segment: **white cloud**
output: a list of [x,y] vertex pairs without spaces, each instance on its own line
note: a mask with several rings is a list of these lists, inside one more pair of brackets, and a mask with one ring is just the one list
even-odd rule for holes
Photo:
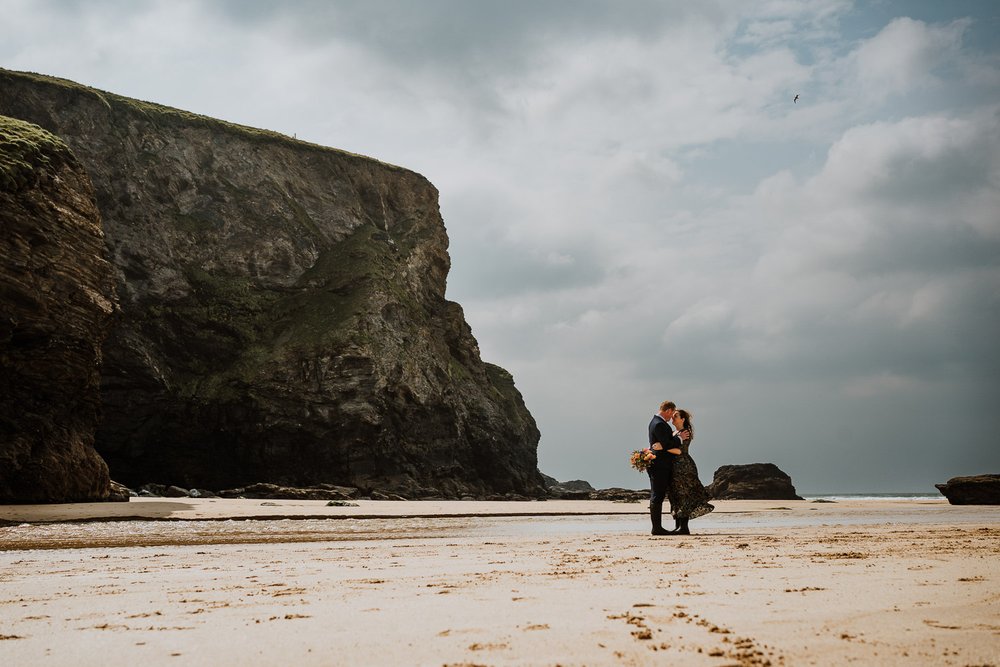
[[893,20],[874,37],[861,45],[853,55],[858,79],[867,95],[886,96],[929,85],[937,81],[939,67],[958,56],[963,34],[971,24],[968,19],[957,20],[945,25],[931,25],[906,17],[901,17]]
[[[824,170],[806,186],[818,200],[825,193],[842,201],[857,198],[887,197],[905,201],[915,196],[953,197],[956,189],[965,191],[970,185],[981,185],[996,162],[992,149],[979,147],[996,147],[998,124],[993,116],[998,108],[977,118],[953,118],[942,116],[908,118],[898,122],[882,122],[851,128],[831,148]],[[968,168],[975,169],[979,174],[967,172]]]

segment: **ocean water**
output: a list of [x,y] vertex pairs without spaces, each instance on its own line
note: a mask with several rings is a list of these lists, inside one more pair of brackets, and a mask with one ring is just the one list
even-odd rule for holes
[[801,492],[800,495],[807,500],[933,500],[940,499],[944,497],[941,493],[937,492],[932,493],[926,492],[850,493],[813,493]]

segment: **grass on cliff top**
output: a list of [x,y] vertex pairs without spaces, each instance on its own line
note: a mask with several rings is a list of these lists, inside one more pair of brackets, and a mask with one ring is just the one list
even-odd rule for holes
[[307,149],[379,164],[392,170],[412,173],[410,170],[366,156],[339,149],[300,140],[278,132],[233,123],[151,102],[141,101],[83,85],[69,80],[32,72],[24,72],[0,68],[0,81],[5,77],[29,81],[95,96],[109,109],[119,106],[141,113],[151,120],[158,120],[166,123],[177,122],[230,132],[252,139],[289,145],[299,149]]
[[52,167],[69,157],[72,153],[61,139],[36,125],[4,116],[0,116],[0,190],[9,191],[16,191],[33,182],[38,170]]

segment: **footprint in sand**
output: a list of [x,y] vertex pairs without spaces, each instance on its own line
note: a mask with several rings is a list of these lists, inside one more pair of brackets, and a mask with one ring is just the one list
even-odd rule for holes
[[472,651],[495,650],[504,650],[510,648],[509,644],[505,643],[477,643],[479,642],[470,645],[468,649]]

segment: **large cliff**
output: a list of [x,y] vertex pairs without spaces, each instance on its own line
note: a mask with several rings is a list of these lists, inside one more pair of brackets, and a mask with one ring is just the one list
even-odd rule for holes
[[415,495],[543,494],[537,464],[538,430],[508,372],[483,361],[460,306],[443,298],[450,261],[435,188],[419,174],[367,158],[38,75],[0,70],[0,113],[29,120],[62,137],[80,159],[94,182],[123,314],[106,343],[102,390],[105,416],[96,443],[116,479],[131,484],[153,481],[220,489],[258,481],[296,485],[334,483]]
[[93,447],[99,412],[99,369],[102,341],[107,332],[115,306],[111,267],[103,256],[105,247],[91,180],[63,142],[40,127],[0,115],[0,502],[67,502],[105,499],[109,493],[108,468]]

